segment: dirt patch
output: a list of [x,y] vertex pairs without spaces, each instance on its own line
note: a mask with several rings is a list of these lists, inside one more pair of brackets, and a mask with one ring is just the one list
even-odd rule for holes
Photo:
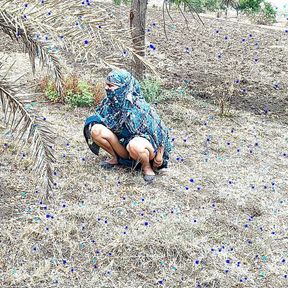
[[[180,86],[185,87],[184,81],[188,81],[188,89],[197,97],[201,97],[206,91],[204,99],[214,104],[221,94],[228,93],[229,86],[233,84],[234,90],[231,102],[233,108],[248,111],[257,114],[267,114],[287,123],[288,88],[286,79],[287,73],[287,61],[286,57],[288,44],[288,34],[285,29],[274,31],[240,23],[215,19],[202,18],[206,26],[199,25],[190,17],[190,31],[186,28],[178,14],[172,12],[176,27],[172,25],[171,20],[167,18],[167,41],[163,33],[163,22],[159,19],[155,28],[148,25],[152,30],[147,36],[148,41],[155,43],[158,50],[152,58],[158,59],[160,54],[165,54],[165,59],[158,64],[161,76],[168,80],[169,86]],[[156,14],[150,13],[148,19],[148,24],[152,23],[153,19],[157,19]],[[215,88],[215,93],[209,92]]]

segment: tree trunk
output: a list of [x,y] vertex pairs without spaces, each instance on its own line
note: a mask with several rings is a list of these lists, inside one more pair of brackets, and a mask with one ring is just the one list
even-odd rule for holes
[[[130,26],[133,45],[134,52],[141,57],[145,57],[145,37],[146,19],[146,15],[148,0],[132,0],[130,14]],[[145,66],[139,58],[134,54],[133,60],[132,69],[136,77],[137,77],[140,81],[144,74]]]

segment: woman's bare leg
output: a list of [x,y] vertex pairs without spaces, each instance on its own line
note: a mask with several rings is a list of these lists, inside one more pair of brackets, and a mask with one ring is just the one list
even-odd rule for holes
[[112,155],[112,159],[109,160],[108,163],[115,164],[117,164],[117,158],[115,152],[122,158],[126,159],[129,158],[129,154],[127,150],[120,143],[117,137],[113,132],[103,125],[101,124],[94,124],[91,130],[91,135],[94,142],[106,151],[111,155]]
[[159,148],[157,152],[157,154],[154,159],[153,164],[153,169],[160,168],[158,167],[162,166],[163,162],[163,158],[164,150],[165,149],[164,146],[163,146],[159,147]]
[[154,159],[155,155],[154,154],[154,150],[152,144],[146,139],[142,137],[137,136],[132,139],[127,146],[127,150],[132,158],[135,160],[139,160],[142,165],[142,168],[145,175],[155,175],[155,174],[150,164],[150,160]]

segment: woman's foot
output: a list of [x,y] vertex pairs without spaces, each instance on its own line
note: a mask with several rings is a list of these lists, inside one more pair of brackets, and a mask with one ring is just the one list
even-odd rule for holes
[[160,146],[162,147],[159,147],[158,151],[154,159],[153,160],[153,169],[156,169],[162,166],[163,162],[164,146]]
[[110,164],[116,165],[117,164],[118,164],[117,158],[114,157],[109,160],[105,161],[106,162]]
[[152,176],[154,175],[155,177],[155,174],[152,168],[151,167],[150,163],[149,163],[145,166],[142,165],[143,174],[145,175]]
[[146,182],[151,183],[155,178],[155,174],[152,168],[151,167],[150,163],[146,164],[148,165],[142,166],[143,173],[144,175],[144,177],[143,177]]
[[100,167],[104,169],[108,169],[107,170],[111,169],[118,164],[118,163],[117,159],[113,157],[112,159],[106,161],[102,161],[100,164]]

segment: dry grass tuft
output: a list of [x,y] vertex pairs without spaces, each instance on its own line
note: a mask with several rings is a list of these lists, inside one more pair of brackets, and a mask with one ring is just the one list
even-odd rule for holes
[[98,105],[104,97],[106,97],[105,87],[105,83],[103,82],[98,82],[95,84],[93,85],[90,81],[90,85],[93,87],[91,89],[94,96],[96,106],[97,105]]
[[[98,169],[98,164],[107,154],[102,151],[98,159],[88,150],[81,134],[82,120],[90,114],[86,109],[66,110],[63,106],[55,112],[59,104],[42,108],[53,121],[59,136],[56,144],[57,162],[52,169],[55,173],[54,201],[47,202],[41,198],[41,191],[33,190],[33,177],[28,170],[22,178],[25,157],[17,168],[11,165],[9,147],[0,146],[6,170],[0,170],[5,180],[4,187],[9,191],[1,201],[4,218],[2,224],[2,259],[7,259],[3,264],[2,287],[20,287],[24,286],[39,287],[55,286],[68,287],[153,287],[160,284],[168,287],[241,287],[245,284],[249,287],[285,287],[285,266],[281,265],[281,259],[285,257],[285,226],[287,215],[284,201],[281,205],[279,200],[283,199],[287,180],[278,176],[284,173],[284,158],[276,161],[275,146],[280,151],[284,149],[280,126],[251,115],[234,111],[234,118],[222,118],[216,114],[218,107],[190,98],[185,98],[173,104],[159,103],[158,110],[164,121],[170,126],[171,111],[186,120],[188,114],[192,123],[190,127],[180,122],[171,132],[176,149],[171,156],[170,168],[158,175],[154,185],[145,185],[140,173],[120,168],[110,171]],[[260,144],[250,154],[248,146],[254,143],[254,126],[257,126],[257,140]],[[204,143],[209,134],[211,144]],[[232,143],[230,147],[225,147],[228,140]],[[241,147],[241,153],[236,153],[237,147]],[[76,128],[67,131],[67,126]],[[170,94],[171,99],[175,99],[175,95]],[[237,119],[236,125],[231,119]],[[273,137],[273,145],[269,142]]]

